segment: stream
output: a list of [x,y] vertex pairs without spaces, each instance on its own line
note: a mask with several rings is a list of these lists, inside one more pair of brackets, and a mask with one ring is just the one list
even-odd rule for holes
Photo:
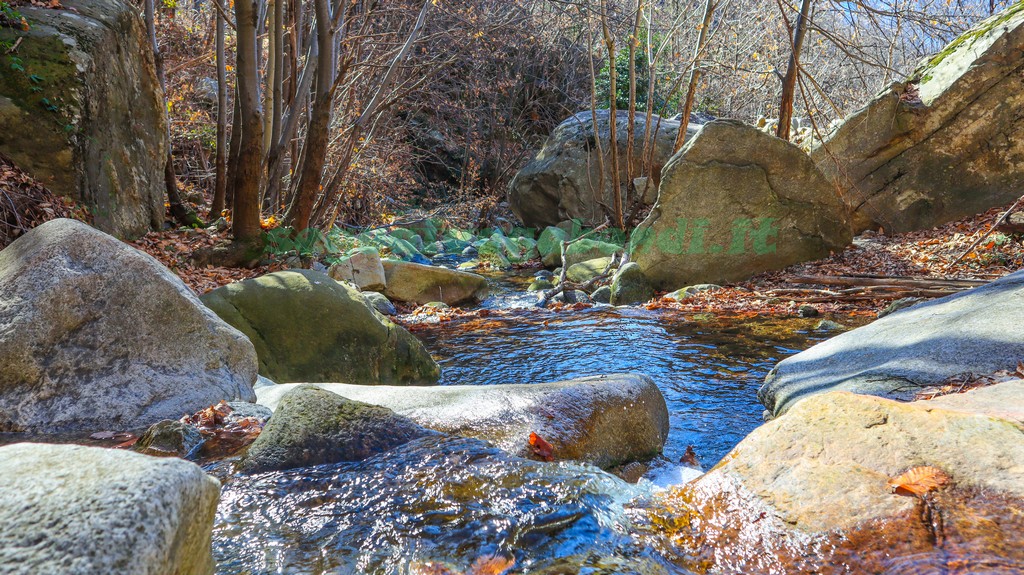
[[593,467],[570,463],[543,463],[513,458],[480,441],[461,438],[425,438],[364,461],[240,477],[231,475],[224,463],[207,466],[224,484],[214,532],[214,552],[219,574],[469,573],[475,560],[496,555],[516,561],[511,573],[689,573],[685,560],[660,554],[659,546],[636,536],[631,526],[644,515],[645,500],[658,490],[693,477],[694,472],[675,463],[691,444],[706,469],[712,466],[763,420],[755,392],[774,363],[831,335],[813,331],[818,319],[743,318],[603,306],[583,310],[554,312],[530,309],[535,297],[524,292],[529,275],[492,275],[492,295],[481,306],[507,312],[480,318],[413,327],[443,369],[441,384],[537,383],[595,374],[633,372],[649,375],[663,391],[670,414],[670,432],[663,456],[636,486]]

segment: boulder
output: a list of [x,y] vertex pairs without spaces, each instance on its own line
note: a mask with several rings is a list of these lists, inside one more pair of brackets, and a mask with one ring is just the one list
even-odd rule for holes
[[565,290],[551,297],[550,303],[557,303],[572,304],[579,303],[592,303],[591,299],[587,293],[581,290]]
[[357,290],[335,281],[325,274],[308,270],[287,270],[220,287],[202,296],[202,301],[227,322],[249,336],[256,348],[260,374],[279,382],[312,381],[343,381],[364,385],[383,384],[408,385],[436,383],[440,369],[419,341],[407,331],[374,310]]
[[841,190],[844,201],[852,208],[854,231],[883,227],[887,233],[925,229],[1015,201],[1024,187],[1024,140],[1016,136],[1024,130],[1024,75],[1020,74],[1024,37],[1024,8],[1014,3],[1003,12],[985,20],[922,63],[905,82],[897,82],[882,91],[863,108],[851,114],[811,155],[824,174]]
[[[610,173],[607,155],[610,148],[611,118],[609,110],[597,110],[597,130],[595,130],[592,111],[581,112],[567,119],[557,126],[536,156],[517,173],[509,186],[509,203],[512,210],[527,227],[552,226],[566,219],[580,219],[585,226],[596,226],[604,222],[606,215],[600,204],[612,206],[612,182],[606,177],[605,190],[596,190],[600,175],[595,136],[600,139],[605,156],[605,170]],[[654,188],[661,168],[672,154],[675,139],[680,127],[679,121],[652,116],[657,130],[652,140],[654,147]],[[626,157],[628,112],[618,111],[616,117],[617,138],[620,162],[619,185],[624,188],[627,176]],[[645,113],[636,113],[635,118],[636,144],[634,148],[636,164],[642,163],[643,143],[647,130]],[[696,132],[697,126],[689,126],[688,135]]]
[[637,262],[656,289],[669,289],[692,283],[725,283],[747,279],[756,273],[782,268],[792,264],[822,258],[847,246],[852,241],[843,206],[833,186],[826,181],[809,157],[797,146],[734,120],[717,120],[707,124],[664,166],[658,200],[647,219],[631,234],[632,260]]
[[369,246],[355,250],[347,256],[340,259],[328,269],[328,275],[338,281],[346,281],[356,286],[361,290],[380,291],[386,288],[386,281],[384,269],[377,249]]
[[599,276],[608,269],[612,262],[612,258],[608,257],[601,257],[570,265],[566,272],[566,280],[577,283],[584,283]]
[[654,292],[639,265],[634,262],[630,262],[623,266],[614,274],[611,286],[610,301],[611,305],[627,305],[646,302],[654,296]]
[[[424,427],[445,433],[488,440],[510,453],[526,457],[533,456],[528,437],[533,431],[551,444],[555,459],[584,461],[605,468],[631,461],[647,459],[660,453],[668,432],[668,412],[663,396],[656,385],[644,375],[607,375],[541,384],[508,384],[479,386],[397,387],[367,387],[339,384],[315,384],[319,387],[352,400],[386,407]],[[259,402],[272,408],[277,408],[285,394],[298,385],[281,385],[258,389]]]
[[[956,563],[966,572],[987,572],[987,560],[1008,566],[1024,564],[1024,553],[1016,543],[1024,526],[1024,519],[1018,511],[1024,503],[1024,443],[1020,423],[983,414],[950,411],[922,402],[909,404],[845,392],[832,392],[803,399],[784,415],[753,431],[711,471],[685,487],[677,488],[654,507],[665,508],[681,556],[708,557],[703,567],[711,572],[776,572],[767,566],[785,565],[785,573],[891,573],[894,565],[932,566],[921,572],[945,572]],[[912,468],[931,466],[950,479],[945,487],[930,493],[927,501],[895,492],[889,482]],[[714,563],[726,557],[728,565]]]
[[240,470],[252,473],[349,461],[360,461],[418,438],[439,433],[424,428],[384,407],[354,401],[313,385],[286,385],[287,391],[281,398],[270,421],[250,447],[240,464]]
[[25,443],[0,447],[0,475],[5,481],[0,496],[0,572],[10,575],[58,574],[105,575],[116,573],[147,575],[213,575],[214,565],[211,555],[211,532],[219,494],[219,484],[193,463],[173,458],[155,458],[125,451],[81,446],[30,444]]
[[389,316],[397,315],[397,310],[393,303],[384,295],[379,293],[370,291],[371,292],[363,292],[364,297],[376,311],[384,315]]
[[721,286],[714,284],[696,284],[691,286],[687,286],[665,295],[664,299],[676,301],[681,301],[703,292],[709,292],[721,289]]
[[611,286],[602,286],[593,292],[590,297],[594,303],[601,303],[606,304],[610,303],[611,299]]
[[557,227],[549,226],[542,231],[538,239],[537,248],[543,264],[548,267],[555,267],[561,264],[561,242],[569,240],[569,234],[563,230]]
[[422,304],[434,301],[442,301],[450,305],[454,305],[482,300],[488,295],[488,285],[486,279],[479,275],[436,266],[431,266],[391,260],[385,260],[384,265],[387,287],[383,293],[390,299],[399,301]]
[[[609,258],[623,251],[623,247],[613,243],[585,238],[574,241],[567,249],[565,256],[565,261],[566,265],[571,266],[577,263],[584,262],[598,258]],[[560,252],[559,253],[559,259],[555,265],[561,265]]]
[[175,420],[163,420],[148,428],[138,440],[133,447],[136,452],[159,457],[170,456],[188,459],[197,454],[204,441],[202,434],[194,426]]
[[965,373],[986,374],[1001,370],[1015,370],[1024,353],[1024,337],[1020,336],[1019,327],[1024,321],[1024,308],[1019,304],[1024,295],[1024,272],[1017,272],[984,286],[920,304],[895,312],[868,325],[843,333],[782,361],[769,373],[758,395],[770,414],[779,416],[803,396],[833,390],[843,390],[910,401],[922,389],[940,384],[952,376]]
[[0,45],[18,44],[17,50],[4,58],[4,72],[0,77],[0,152],[56,193],[74,198],[89,207],[95,226],[118,237],[135,237],[160,226],[164,219],[164,170],[169,146],[163,94],[155,73],[153,54],[139,10],[116,0],[69,0],[59,9],[27,4],[17,8],[30,24],[26,30],[0,26]]
[[548,290],[554,288],[554,284],[548,279],[544,278],[540,278],[533,281],[528,288],[527,291],[531,292],[542,291]]
[[248,339],[208,310],[182,281],[153,258],[79,221],[59,219],[38,226],[0,252],[0,431],[63,432],[110,429],[141,429],[163,419],[175,419],[222,400],[253,399],[252,386],[256,376],[256,353]]

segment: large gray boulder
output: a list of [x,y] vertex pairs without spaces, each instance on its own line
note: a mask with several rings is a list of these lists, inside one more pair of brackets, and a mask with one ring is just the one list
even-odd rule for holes
[[[653,507],[667,510],[667,534],[680,544],[679,554],[709,559],[702,567],[711,572],[774,572],[768,566],[784,565],[792,573],[889,573],[894,565],[928,566],[923,572],[956,572],[955,563],[967,573],[989,572],[988,565],[1007,565],[1006,573],[1018,571],[1024,560],[1020,543],[1024,520],[1019,511],[1024,503],[1024,442],[1021,424],[980,411],[951,411],[929,402],[904,403],[842,391],[807,397],[782,416],[753,431],[712,470],[694,482],[671,491]],[[889,481],[924,465],[949,478],[946,486],[928,493],[928,502],[894,493]],[[742,565],[740,571],[728,567]]]
[[57,10],[28,3],[17,8],[30,24],[27,30],[0,26],[0,46],[18,42],[17,50],[4,58],[4,73],[0,75],[0,152],[56,193],[72,197],[89,207],[97,227],[119,237],[135,237],[160,226],[164,217],[164,169],[169,146],[163,94],[155,73],[153,54],[139,10],[119,0],[66,0]]
[[380,313],[355,289],[334,280],[325,274],[310,270],[286,270],[223,286],[202,296],[202,301],[227,322],[248,336],[255,346],[259,361],[259,374],[278,382],[337,381],[366,385],[381,384],[410,385],[435,383],[440,375],[440,369],[418,339]]
[[[557,126],[536,156],[516,174],[509,187],[509,204],[514,213],[529,227],[553,226],[564,220],[579,219],[586,226],[597,226],[605,221],[605,212],[600,203],[612,206],[612,179],[606,177],[605,190],[597,190],[600,175],[595,133],[600,140],[605,154],[605,171],[610,174],[611,167],[607,155],[610,148],[611,123],[609,110],[598,110],[596,131],[591,111],[581,112],[567,119]],[[658,129],[653,138],[653,179],[646,203],[652,203],[661,168],[672,154],[675,139],[680,127],[679,121],[653,116],[652,122]],[[619,185],[624,186],[626,182],[626,152],[628,112],[618,111],[616,121],[620,163]],[[635,117],[635,135],[634,158],[637,166],[641,165],[647,127],[645,114],[637,113]],[[687,129],[689,138],[700,127],[692,124]]]
[[668,290],[695,283],[725,283],[747,279],[754,274],[824,257],[847,246],[852,241],[843,206],[832,185],[828,183],[807,155],[797,146],[734,120],[716,120],[705,125],[664,167],[657,201],[648,218],[631,234],[632,260],[638,263],[655,288]]
[[0,572],[9,575],[67,574],[80,575],[130,574],[135,575],[212,575],[214,566],[211,554],[211,532],[219,494],[219,484],[194,464],[174,458],[156,458],[130,452],[101,448],[65,445],[17,444],[0,448],[0,473],[4,486],[0,493]]
[[863,108],[855,112],[811,154],[818,166],[842,192],[843,200],[852,207],[854,231],[880,227],[891,233],[924,229],[1015,201],[1024,186],[1024,140],[1018,136],[1024,131],[1024,76],[1021,72],[1024,43],[1024,10],[1016,3],[1003,12],[985,20],[920,65],[906,82],[898,82],[885,89]]
[[349,461],[359,461],[419,438],[439,434],[424,428],[384,407],[354,401],[313,385],[305,384],[296,386],[286,385],[288,391],[282,396],[270,421],[250,447],[240,464],[242,470],[251,473]]
[[385,260],[383,264],[387,285],[383,292],[385,296],[392,300],[415,303],[420,305],[436,301],[440,301],[450,305],[475,302],[486,298],[488,291],[487,280],[480,275],[441,267],[394,260]]
[[[427,428],[446,433],[487,440],[510,453],[526,457],[533,456],[528,437],[533,431],[552,445],[555,459],[584,461],[605,468],[631,461],[648,459],[660,452],[668,434],[668,413],[664,398],[656,385],[644,375],[606,375],[549,383],[472,386],[398,387],[377,386],[369,387],[326,383],[317,386],[352,400],[385,407]],[[257,389],[259,403],[275,409],[287,393],[298,385],[279,385]]]
[[155,259],[81,222],[59,218],[33,229],[0,252],[0,431],[30,431],[48,432],[131,428],[143,428],[162,419],[175,419],[222,400],[253,400],[252,386],[256,376],[256,353],[249,340],[206,308],[183,282]]
[[1024,338],[1019,331],[1024,319],[1024,272],[1017,272],[984,286],[903,309],[862,327],[841,334],[780,362],[768,375],[758,395],[770,414],[779,416],[801,398],[811,394],[834,390],[843,390],[909,401],[924,388],[938,384],[952,376],[965,373],[986,374],[1001,370],[1014,370],[1024,356]]

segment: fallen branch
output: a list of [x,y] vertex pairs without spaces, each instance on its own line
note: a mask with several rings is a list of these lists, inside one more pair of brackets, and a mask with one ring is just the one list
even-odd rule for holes
[[930,289],[944,287],[958,289],[967,289],[987,284],[987,280],[974,280],[951,278],[921,278],[902,276],[892,276],[892,277],[872,275],[842,276],[829,276],[813,275],[811,276],[793,276],[785,279],[786,283],[801,284],[847,286],[878,286],[911,287]]

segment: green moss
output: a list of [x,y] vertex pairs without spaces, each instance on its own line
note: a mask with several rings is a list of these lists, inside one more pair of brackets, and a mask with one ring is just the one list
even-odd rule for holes
[[16,53],[3,56],[0,60],[0,94],[8,98],[18,107],[34,115],[41,114],[51,114],[54,121],[40,123],[65,140],[71,136],[74,111],[80,108],[76,95],[77,68],[69,56],[66,45],[56,36],[44,36],[8,29],[0,29],[0,42],[16,42],[18,37],[23,38]]
[[962,47],[971,45],[979,38],[985,35],[1000,25],[1008,21],[1016,15],[1024,11],[1024,0],[1021,0],[1000,13],[982,22],[977,26],[966,32],[950,43],[946,47],[931,58],[928,62],[913,73],[911,77],[921,83],[929,81],[932,77],[927,71],[935,68],[949,56]]

